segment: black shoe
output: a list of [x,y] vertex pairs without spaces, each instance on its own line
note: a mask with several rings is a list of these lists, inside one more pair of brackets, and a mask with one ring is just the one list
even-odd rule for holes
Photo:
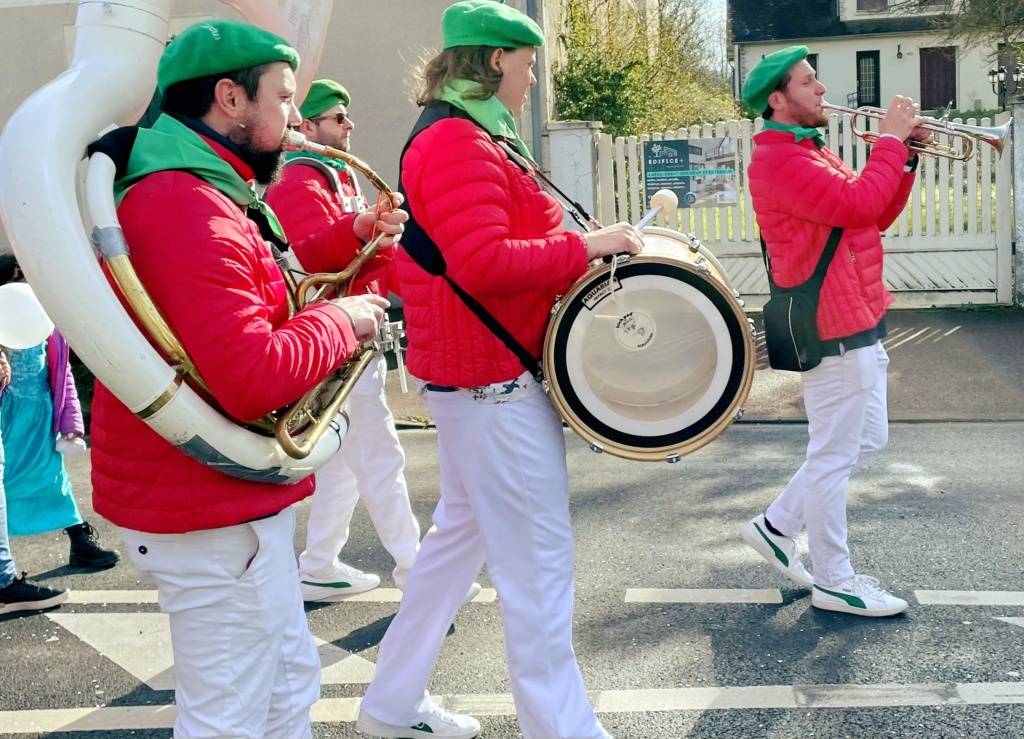
[[59,605],[67,600],[69,596],[69,590],[58,590],[30,583],[26,579],[26,572],[21,577],[16,579],[9,585],[4,588],[0,588],[0,614],[6,614],[21,611],[31,611],[48,609]]
[[64,530],[70,539],[70,552],[69,563],[71,567],[98,569],[111,567],[119,561],[121,555],[115,550],[102,548],[98,542],[96,530],[87,521]]

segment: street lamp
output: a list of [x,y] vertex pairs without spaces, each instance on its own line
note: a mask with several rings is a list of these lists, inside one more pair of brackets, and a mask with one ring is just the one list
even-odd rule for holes
[[1000,92],[1007,74],[1005,67],[1002,66],[997,69],[990,69],[988,73],[988,77],[990,81],[991,88],[994,94],[999,94]]
[[1009,70],[1004,66],[992,69],[987,73],[993,93],[997,94],[1001,107],[1005,107],[1006,100],[1019,92],[1024,82],[1024,67],[1019,66],[1016,62],[1012,60]]

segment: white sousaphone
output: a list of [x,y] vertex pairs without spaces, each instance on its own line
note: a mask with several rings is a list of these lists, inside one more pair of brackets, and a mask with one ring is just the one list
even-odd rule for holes
[[[180,362],[169,365],[132,321],[100,269],[91,239],[117,251],[119,230],[112,200],[113,167],[105,155],[95,155],[89,165],[83,194],[89,217],[80,211],[77,172],[89,144],[112,127],[135,122],[145,108],[155,87],[157,65],[168,35],[171,0],[79,0],[74,54],[69,69],[32,95],[12,116],[0,137],[0,215],[22,269],[44,308],[78,355],[100,381],[162,437],[192,457],[231,476],[280,484],[295,482],[315,471],[338,450],[347,425],[343,415],[331,417],[328,430],[300,454],[290,453],[275,437],[239,425],[208,404],[183,380]],[[231,3],[247,20],[285,37],[303,56],[297,79],[300,99],[311,83],[325,38],[332,0],[240,0]],[[76,111],[71,118],[51,114],[56,109]],[[29,146],[32,141],[46,142],[43,146]]]

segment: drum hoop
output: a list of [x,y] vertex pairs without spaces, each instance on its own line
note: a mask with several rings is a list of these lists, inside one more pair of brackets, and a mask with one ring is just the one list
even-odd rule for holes
[[617,267],[617,275],[627,277],[644,269],[642,273],[679,278],[696,289],[709,299],[725,320],[735,361],[721,397],[701,419],[681,430],[653,437],[643,437],[617,431],[595,417],[584,406],[573,388],[564,357],[569,327],[585,305],[577,297],[599,285],[602,279],[607,279],[608,267],[597,270],[579,281],[561,302],[549,328],[544,349],[545,374],[549,379],[549,390],[557,407],[575,431],[588,440],[600,442],[610,453],[634,459],[663,459],[668,451],[686,455],[715,439],[732,420],[735,409],[745,401],[753,378],[753,343],[745,314],[720,282],[686,262],[657,257],[644,257],[640,255]]

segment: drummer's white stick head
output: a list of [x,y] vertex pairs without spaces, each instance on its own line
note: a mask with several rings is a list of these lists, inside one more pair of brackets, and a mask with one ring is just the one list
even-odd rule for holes
[[678,197],[672,190],[666,189],[660,189],[653,194],[650,201],[651,209],[660,209],[663,216],[674,211],[678,208]]

